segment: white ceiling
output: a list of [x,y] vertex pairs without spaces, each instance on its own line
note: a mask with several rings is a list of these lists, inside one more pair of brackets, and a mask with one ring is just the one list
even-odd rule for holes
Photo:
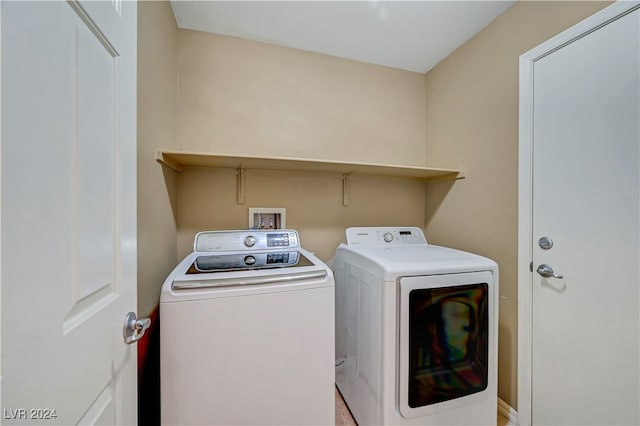
[[375,1],[203,1],[171,0],[178,27],[238,37],[263,42],[423,73],[429,70],[516,2],[514,1]]

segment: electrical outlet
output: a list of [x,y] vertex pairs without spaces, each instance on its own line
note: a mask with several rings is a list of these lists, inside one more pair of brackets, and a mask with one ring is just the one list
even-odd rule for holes
[[286,228],[286,208],[249,208],[249,229],[282,229]]

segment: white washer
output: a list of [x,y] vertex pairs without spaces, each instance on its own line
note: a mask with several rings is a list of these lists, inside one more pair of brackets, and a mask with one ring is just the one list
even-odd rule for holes
[[428,245],[420,228],[347,228],[347,244],[339,245],[333,263],[336,285],[336,384],[359,425],[495,425],[497,420],[498,266],[491,259],[453,249]]
[[333,424],[335,408],[334,282],[332,271],[318,258],[300,247],[298,233],[292,230],[200,232],[195,238],[194,249],[169,275],[162,288],[160,303],[161,343],[161,408],[163,424],[296,424]]

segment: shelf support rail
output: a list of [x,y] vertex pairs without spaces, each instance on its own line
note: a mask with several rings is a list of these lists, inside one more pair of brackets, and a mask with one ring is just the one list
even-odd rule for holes
[[237,204],[245,204],[245,184],[246,172],[242,164],[237,170]]
[[342,175],[343,187],[343,206],[348,206],[350,201],[349,198],[349,173],[345,173]]

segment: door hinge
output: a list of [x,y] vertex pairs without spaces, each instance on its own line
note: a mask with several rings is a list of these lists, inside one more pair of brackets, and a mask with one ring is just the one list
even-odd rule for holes
[[530,272],[533,272],[533,262],[530,262],[529,268],[530,266]]

